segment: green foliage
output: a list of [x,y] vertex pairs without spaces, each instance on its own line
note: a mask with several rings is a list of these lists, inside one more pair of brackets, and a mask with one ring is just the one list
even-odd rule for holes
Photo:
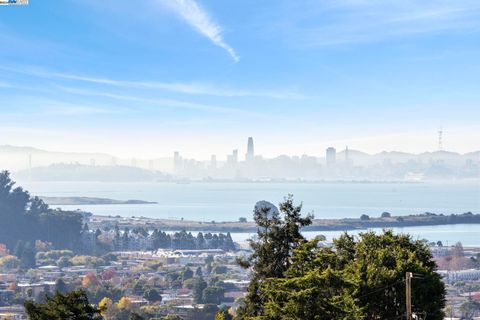
[[94,307],[91,306],[85,292],[81,290],[77,291],[74,291],[65,295],[58,292],[52,297],[47,297],[45,304],[37,303],[30,301],[26,301],[24,305],[27,314],[30,320],[63,320],[67,319],[76,320],[101,320],[100,311]]
[[436,266],[425,243],[421,241],[414,241],[407,235],[395,235],[391,230],[379,235],[372,232],[360,234],[358,241],[346,234],[334,241],[334,248],[319,248],[317,239],[302,244],[293,251],[291,267],[285,272],[283,277],[271,278],[259,284],[263,297],[261,319],[401,319],[405,314],[405,287],[404,278],[406,272],[413,272],[415,277],[412,283],[412,301],[414,313],[428,314],[428,319],[437,320],[443,319],[443,309],[445,302],[445,288],[440,276],[436,271]]
[[56,280],[55,285],[55,290],[60,293],[63,294],[67,293],[68,292],[68,288],[66,284],[62,278],[60,278]]
[[249,240],[253,253],[248,260],[238,260],[239,264],[245,268],[251,268],[252,272],[252,279],[245,300],[245,305],[239,311],[239,315],[247,317],[254,317],[262,314],[265,296],[262,291],[262,283],[269,278],[280,278],[284,277],[284,273],[289,269],[291,262],[290,258],[293,252],[298,246],[306,241],[299,231],[302,227],[310,225],[313,217],[309,214],[305,219],[301,215],[302,204],[296,206],[293,202],[293,196],[289,195],[279,206],[279,212],[269,207],[265,207],[255,208],[254,215],[254,219],[258,228],[256,240]]
[[391,216],[392,215],[388,212],[384,212],[381,214],[381,218],[390,218]]
[[36,259],[39,260],[57,260],[64,257],[70,258],[74,256],[73,252],[70,250],[49,250],[51,251],[39,252],[36,255]]
[[182,281],[183,281],[193,278],[194,273],[193,272],[190,268],[186,268],[182,273]]
[[102,299],[106,297],[113,301],[118,301],[124,296],[124,292],[121,287],[115,286],[108,282],[103,282],[102,284],[93,288],[87,292],[89,300],[94,304],[98,304]]
[[212,286],[204,289],[202,294],[203,298],[203,302],[207,304],[213,304],[217,305],[221,303],[221,302],[224,298],[224,294],[225,290],[220,287]]
[[345,235],[334,243],[340,257],[347,261],[344,269],[356,275],[359,289],[359,303],[362,307],[366,316],[372,318],[379,317],[385,319],[403,315],[405,311],[404,303],[397,303],[405,301],[404,278],[406,272],[413,272],[417,278],[412,281],[413,312],[428,314],[428,319],[444,319],[442,310],[445,304],[445,288],[440,275],[436,272],[437,268],[435,263],[426,244],[420,240],[414,241],[407,235],[396,235],[391,231],[386,231],[380,235],[370,232],[361,234],[359,242],[354,242]]
[[334,271],[331,269],[321,270],[316,268],[299,277],[273,279],[264,284],[265,301],[263,316],[267,319],[334,319],[361,319],[361,315],[360,310],[351,294],[354,285],[346,280],[343,273]]
[[469,300],[461,304],[459,309],[462,315],[462,319],[468,320],[472,320],[480,311],[480,302],[473,300]]
[[212,273],[217,274],[226,274],[228,270],[227,266],[223,265],[215,265],[215,267],[213,267],[212,272]]
[[216,315],[214,320],[233,320],[233,317],[229,314],[227,310],[219,310]]
[[362,214],[360,217],[360,220],[365,221],[371,220],[369,219],[371,218],[367,215],[366,214]]
[[[79,243],[82,217],[80,213],[50,209],[42,200],[37,197],[31,197],[28,192],[19,187],[15,187],[15,183],[10,178],[10,174],[6,171],[0,173],[0,222],[0,243],[5,243],[9,248],[13,248],[19,240],[33,244],[35,240],[40,240],[51,243],[58,248],[74,248]],[[33,245],[31,249],[27,249],[25,261],[25,267],[31,266],[33,261],[31,257],[33,252],[33,257],[35,254]]]
[[[335,240],[333,248],[323,248],[318,245],[321,237],[307,242],[300,233],[301,227],[311,224],[311,217],[301,218],[301,206],[293,205],[293,200],[290,195],[280,206],[279,213],[270,206],[256,207],[254,217],[258,230],[256,239],[249,241],[254,253],[246,260],[238,260],[240,265],[252,271],[252,277],[243,306],[238,311],[238,319],[276,320],[311,319],[401,319],[405,314],[405,286],[404,279],[406,272],[411,272],[416,276],[412,283],[413,311],[419,314],[427,314],[429,320],[443,320],[443,308],[445,304],[445,288],[426,243],[420,240],[414,241],[407,235],[395,235],[391,230],[379,235],[372,232],[360,234],[357,239],[346,234]],[[462,247],[457,245],[458,256],[462,256]]]
[[5,270],[15,269],[19,267],[20,263],[20,260],[16,257],[12,255],[8,255],[0,258],[0,269]]
[[100,258],[94,256],[90,256],[82,255],[80,256],[75,256],[70,259],[70,261],[74,266],[82,265],[93,268],[100,266],[102,266],[106,264],[104,260]]
[[174,315],[170,314],[162,318],[162,320],[183,320],[183,318],[177,315]]
[[195,282],[193,285],[193,295],[194,303],[201,304],[199,303],[203,303],[203,292],[206,287],[207,289],[207,284],[204,280],[203,278],[199,277],[200,278],[195,278],[196,281]]
[[28,242],[18,241],[16,246],[14,250],[14,254],[20,259],[20,267],[25,270],[36,267],[36,256],[35,249],[32,245],[31,242]]
[[143,296],[147,301],[152,302],[160,302],[162,301],[162,297],[158,292],[156,289],[149,289],[145,291]]
[[199,310],[195,317],[195,320],[210,320],[214,319],[216,314],[218,311],[219,310],[216,304],[205,304],[203,308],[204,309]]

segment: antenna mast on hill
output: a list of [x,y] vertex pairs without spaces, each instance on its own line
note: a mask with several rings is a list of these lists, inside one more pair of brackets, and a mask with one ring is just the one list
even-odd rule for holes
[[444,128],[440,127],[438,133],[438,149],[439,151],[443,151],[443,129]]

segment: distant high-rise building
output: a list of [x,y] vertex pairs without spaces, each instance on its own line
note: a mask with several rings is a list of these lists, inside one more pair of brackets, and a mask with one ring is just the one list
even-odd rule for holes
[[345,162],[348,163],[349,161],[349,153],[348,146],[346,146],[345,151]]
[[216,169],[217,167],[217,162],[216,155],[211,155],[210,166],[212,169]]
[[174,154],[174,171],[177,172],[181,170],[183,165],[182,157],[181,157],[179,152],[177,151],[175,151]]
[[246,158],[245,156],[246,161],[252,161],[254,158],[254,145],[253,138],[249,136],[247,145],[247,149]]
[[330,167],[335,165],[336,161],[336,149],[332,147],[330,147],[326,149],[326,163],[327,167]]
[[227,156],[227,163],[230,164],[236,164],[238,161],[238,150],[236,149],[232,151],[232,154]]

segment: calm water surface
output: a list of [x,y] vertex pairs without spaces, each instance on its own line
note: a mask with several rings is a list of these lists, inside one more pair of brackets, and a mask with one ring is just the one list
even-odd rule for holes
[[[382,212],[387,211],[395,215],[403,215],[430,212],[449,214],[467,212],[480,213],[480,184],[477,180],[468,182],[434,182],[410,184],[404,183],[194,183],[186,184],[164,183],[114,183],[80,182],[18,182],[33,194],[47,196],[78,196],[101,197],[122,200],[136,199],[159,202],[158,204],[132,205],[60,206],[64,209],[81,209],[103,215],[142,216],[155,218],[188,219],[203,221],[233,221],[243,216],[251,220],[253,206],[257,200],[267,200],[277,204],[289,193],[293,194],[297,201],[303,201],[305,212],[313,212],[317,218],[330,218],[359,217],[362,213],[378,217]],[[446,244],[461,241],[464,245],[480,246],[480,225],[450,225],[443,226],[396,228],[395,231],[409,233],[415,238],[424,238],[434,242],[440,240]],[[306,236],[311,238],[320,233],[326,236],[328,241],[342,233],[332,230],[331,232],[305,232]],[[247,233],[237,233],[232,235],[236,241],[243,241],[252,235]]]

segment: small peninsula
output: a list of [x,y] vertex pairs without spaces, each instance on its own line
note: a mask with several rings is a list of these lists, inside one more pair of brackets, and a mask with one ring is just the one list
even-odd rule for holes
[[131,204],[156,204],[156,202],[145,201],[141,200],[116,200],[107,198],[89,197],[53,197],[41,196],[40,198],[46,203],[50,205],[96,205]]

